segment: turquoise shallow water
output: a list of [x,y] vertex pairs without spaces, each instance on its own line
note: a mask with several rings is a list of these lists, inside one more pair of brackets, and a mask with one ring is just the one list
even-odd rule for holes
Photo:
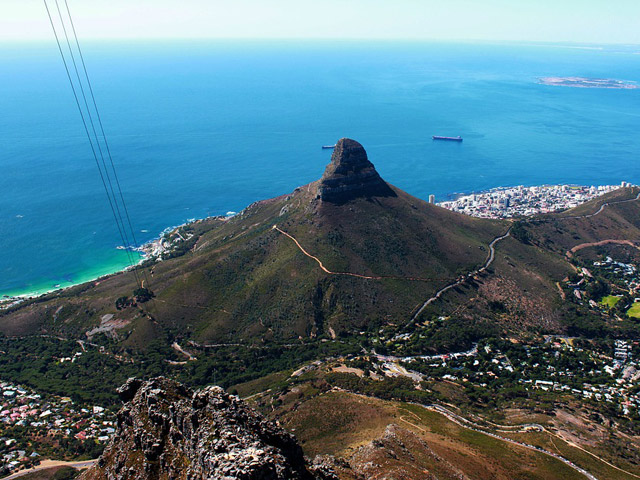
[[[640,184],[640,90],[577,89],[539,85],[537,79],[544,76],[580,76],[640,81],[640,48],[577,49],[554,46],[379,43],[180,42],[176,43],[98,43],[85,45],[86,59],[138,240],[149,241],[166,228],[196,218],[239,210],[254,201],[279,195],[320,177],[331,153],[319,148],[346,135],[362,142],[384,179],[425,200],[432,192],[440,200],[448,195],[506,185],[556,183],[607,184],[625,180]],[[120,242],[54,42],[40,45],[0,45],[0,295],[28,292],[76,283],[126,266],[126,254],[116,249]],[[464,143],[431,142],[432,135],[463,135]]]

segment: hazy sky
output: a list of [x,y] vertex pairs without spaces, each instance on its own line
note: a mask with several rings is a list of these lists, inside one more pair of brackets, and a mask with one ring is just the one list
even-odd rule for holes
[[[68,0],[81,38],[352,38],[458,40],[534,41],[596,43],[640,43],[640,0],[227,0]],[[51,35],[43,0],[0,0],[0,41],[50,39]],[[55,0],[48,0],[51,7],[55,9]]]

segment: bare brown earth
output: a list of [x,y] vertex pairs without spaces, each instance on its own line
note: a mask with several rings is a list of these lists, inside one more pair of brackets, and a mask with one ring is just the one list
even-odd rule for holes
[[[367,465],[365,478],[374,478],[378,475],[384,475],[391,467],[409,473],[408,454],[391,449],[398,458],[371,449],[368,445],[384,437],[389,425],[397,425],[413,434],[411,454],[418,458],[413,466],[435,475],[439,478],[456,478],[452,472],[457,472],[462,478],[479,479],[491,478],[500,479],[527,478],[534,479],[584,479],[582,475],[556,460],[545,455],[501,441],[461,427],[439,414],[414,405],[400,404],[349,394],[345,392],[330,392],[299,405],[294,412],[283,414],[280,420],[287,428],[293,430],[308,455],[325,454],[343,456],[357,464],[363,460],[372,462]],[[441,465],[440,476],[436,474],[437,465]],[[442,470],[448,470],[449,476],[442,475]],[[413,478],[399,475],[394,478]],[[414,453],[418,444],[418,453]]]
[[566,254],[568,258],[572,258],[574,253],[585,248],[601,246],[611,244],[626,245],[640,249],[635,243],[629,240],[606,239],[596,242],[584,243],[577,245],[569,250]]

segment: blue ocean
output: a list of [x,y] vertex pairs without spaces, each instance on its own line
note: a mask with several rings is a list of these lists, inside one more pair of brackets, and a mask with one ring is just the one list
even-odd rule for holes
[[[583,48],[553,45],[339,42],[186,42],[86,43],[83,51],[138,242],[150,241],[166,228],[196,218],[238,211],[256,200],[277,196],[320,177],[332,153],[320,147],[347,136],[362,142],[381,175],[391,183],[424,200],[434,193],[440,201],[455,193],[482,190],[498,186],[567,183],[598,185],[640,180],[640,90],[592,89],[540,85],[537,79],[547,76],[575,76],[640,81],[640,47]],[[83,281],[123,268],[128,263],[100,180],[54,40],[40,44],[7,44],[0,47],[0,296],[42,291]],[[461,135],[465,142],[433,142],[431,135]]]

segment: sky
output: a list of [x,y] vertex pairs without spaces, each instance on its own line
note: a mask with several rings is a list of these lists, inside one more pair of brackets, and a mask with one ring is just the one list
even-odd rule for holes
[[[640,0],[224,0],[67,0],[74,16],[78,33],[84,39],[174,39],[179,38],[336,39],[456,40],[554,42],[605,44],[640,44]],[[0,0],[0,41],[50,40],[51,32],[43,0]],[[51,9],[55,12],[55,0],[47,0]],[[65,0],[58,0],[63,8]]]

